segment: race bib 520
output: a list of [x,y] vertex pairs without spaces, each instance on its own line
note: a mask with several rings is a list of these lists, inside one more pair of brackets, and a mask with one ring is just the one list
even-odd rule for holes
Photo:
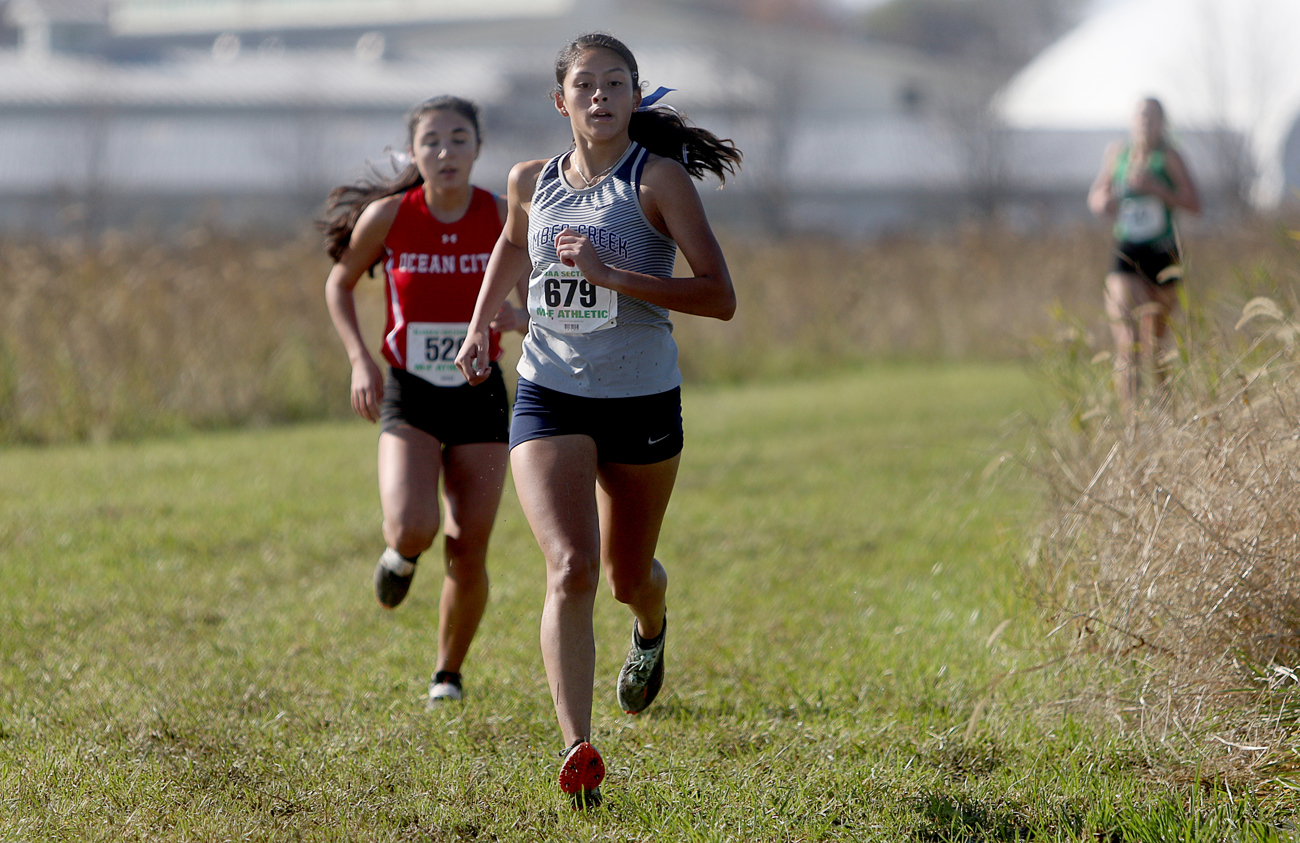
[[615,292],[607,288],[596,286],[586,279],[576,267],[568,267],[556,263],[529,280],[528,309],[532,321],[558,333],[581,334],[612,327],[616,324],[618,296]]
[[413,322],[406,325],[407,349],[406,370],[437,386],[453,387],[465,384],[466,380],[455,365],[455,359],[467,336],[468,323],[445,323]]

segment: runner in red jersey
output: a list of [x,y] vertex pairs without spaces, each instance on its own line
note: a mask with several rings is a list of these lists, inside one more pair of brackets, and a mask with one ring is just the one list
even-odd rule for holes
[[[441,523],[445,538],[445,565],[440,607],[438,662],[429,689],[429,703],[462,697],[461,669],[486,606],[489,587],[485,556],[503,488],[508,452],[507,396],[498,365],[485,383],[469,385],[454,363],[473,311],[486,266],[505,219],[505,202],[470,184],[470,174],[481,144],[477,106],[456,97],[437,97],[416,107],[407,118],[409,165],[393,179],[339,187],[332,191],[322,229],[334,264],[325,285],[330,314],[352,364],[351,402],[356,413],[371,422],[380,421],[378,472],[386,547],[374,572],[375,596],[385,608],[395,608],[407,594],[420,555],[432,545]],[[386,278],[387,316],[381,351],[390,369],[384,377],[361,336],[353,292],[362,275],[382,261]],[[500,331],[527,329],[527,311],[506,303],[492,323],[490,358],[500,357]],[[526,276],[518,284],[523,302]]]
[[[427,324],[457,326],[469,322],[487,262],[502,227],[497,202],[491,193],[473,186],[468,209],[460,219],[448,223],[435,219],[420,188],[412,188],[403,195],[385,240],[388,307],[382,354],[391,366],[417,374],[438,386],[460,386],[466,381],[453,364],[458,343],[447,339],[444,330],[421,327]],[[492,334],[491,360],[500,359],[500,331]]]

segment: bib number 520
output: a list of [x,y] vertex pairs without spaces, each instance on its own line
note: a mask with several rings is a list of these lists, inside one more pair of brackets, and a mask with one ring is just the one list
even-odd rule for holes
[[454,337],[448,336],[426,336],[424,361],[429,363],[446,362],[453,363],[465,340],[465,336]]
[[455,366],[455,359],[466,339],[468,325],[464,323],[433,323],[415,322],[407,324],[407,371],[420,377],[437,386],[459,386],[467,382]]

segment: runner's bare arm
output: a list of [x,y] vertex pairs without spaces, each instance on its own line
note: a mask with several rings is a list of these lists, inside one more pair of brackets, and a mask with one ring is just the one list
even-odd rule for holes
[[[529,273],[524,270],[515,286],[518,307],[513,306],[508,299],[503,304],[491,323],[491,329],[501,332],[516,331],[527,334],[530,321],[527,309],[527,288]],[[508,219],[508,203],[505,197],[497,196],[496,200],[499,214],[503,227]]]
[[1185,161],[1177,151],[1170,149],[1167,153],[1166,160],[1169,173],[1173,186],[1172,191],[1167,191],[1164,201],[1172,207],[1180,208],[1194,214],[1199,214],[1202,208],[1197,190]]
[[352,233],[348,246],[329,272],[326,283],[326,299],[331,318],[353,366],[350,392],[352,407],[357,414],[371,422],[379,419],[379,406],[383,398],[383,378],[362,337],[355,305],[354,290],[361,277],[384,253],[384,241],[396,216],[400,201],[400,195],[377,200],[362,212]]
[[506,223],[490,257],[466,339],[456,359],[456,365],[471,384],[482,383],[489,374],[489,331],[491,323],[512,289],[526,289],[521,280],[527,276],[531,265],[527,247],[528,211],[538,174],[545,162],[538,160],[517,164],[511,171],[508,182]]
[[641,189],[642,208],[651,224],[676,242],[694,275],[690,277],[664,278],[613,268],[600,261],[587,237],[565,230],[556,239],[557,251],[565,264],[577,266],[592,283],[674,311],[727,320],[734,316],[736,297],[724,256],[709,224],[694,184],[684,167],[676,161],[656,156],[648,162],[643,173]]
[[1121,145],[1113,142],[1105,151],[1101,167],[1090,188],[1087,201],[1089,209],[1095,216],[1102,218],[1109,218],[1115,215],[1117,207],[1117,197],[1115,197],[1112,184],[1114,167]]

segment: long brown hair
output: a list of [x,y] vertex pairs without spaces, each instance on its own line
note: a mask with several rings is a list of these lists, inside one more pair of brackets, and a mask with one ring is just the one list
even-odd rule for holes
[[[724,182],[727,174],[734,174],[739,167],[743,154],[730,139],[721,139],[707,130],[689,125],[674,109],[664,106],[653,106],[633,112],[629,124],[629,137],[652,153],[681,162],[693,178],[701,178],[708,171]],[[629,48],[609,33],[593,32],[580,35],[564,47],[557,56],[555,70],[557,90],[562,93],[565,76],[584,51],[595,49],[607,49],[617,54],[627,65],[632,77],[632,84],[639,88],[640,84],[637,62]]]
[[[404,193],[425,183],[413,159],[400,170],[395,162],[393,176],[386,176],[372,164],[371,168],[372,176],[352,184],[335,187],[328,195],[324,219],[317,220],[316,227],[324,234],[326,251],[336,263],[346,250],[359,216],[373,202],[388,196]],[[477,104],[465,99],[449,95],[443,95],[426,100],[410,110],[406,117],[408,147],[414,145],[414,134],[419,123],[426,115],[438,111],[452,111],[464,117],[473,125],[477,145],[483,143]]]

